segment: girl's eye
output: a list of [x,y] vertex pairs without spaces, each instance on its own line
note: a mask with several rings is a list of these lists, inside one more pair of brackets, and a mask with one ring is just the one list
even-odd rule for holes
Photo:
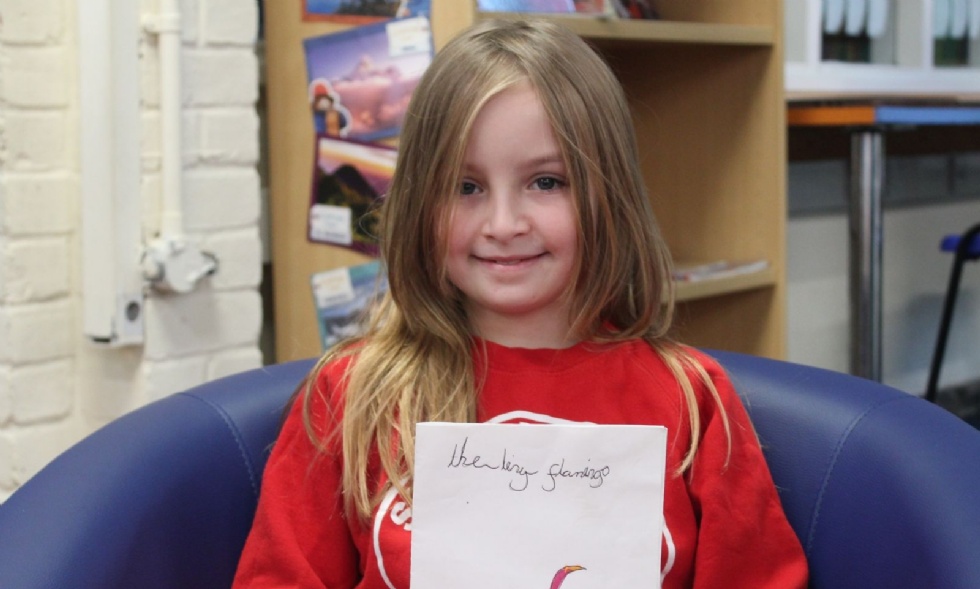
[[557,190],[563,186],[562,182],[556,178],[552,177],[542,177],[534,180],[535,187],[540,190],[549,191]]
[[463,181],[460,187],[460,195],[471,195],[476,193],[478,189],[476,183],[475,185],[473,182]]

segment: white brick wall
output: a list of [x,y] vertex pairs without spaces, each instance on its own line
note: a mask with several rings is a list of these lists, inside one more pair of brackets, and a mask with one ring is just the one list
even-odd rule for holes
[[41,173],[20,173],[4,170],[0,175],[0,235],[11,237],[22,237],[36,235],[64,235],[72,232],[78,216],[76,208],[77,181],[74,175],[65,171]]
[[70,283],[69,254],[69,239],[64,235],[19,239],[11,239],[0,238],[0,300],[13,304],[60,298],[69,294]]
[[[255,52],[258,0],[182,0],[185,202],[185,235],[219,258],[219,272],[193,293],[178,296],[149,293],[144,310],[145,345],[111,349],[89,342],[80,331],[81,280],[79,176],[76,0],[0,0],[0,327],[0,502],[62,450],[95,428],[143,404],[209,380],[262,365],[258,342],[263,310],[258,290],[261,274],[259,155],[259,120],[254,106],[258,98],[259,68]],[[160,157],[156,38],[143,33],[140,50],[142,69],[139,82],[143,106],[143,232],[149,238],[159,229]],[[157,0],[140,0],[141,12],[151,15],[157,8]]]

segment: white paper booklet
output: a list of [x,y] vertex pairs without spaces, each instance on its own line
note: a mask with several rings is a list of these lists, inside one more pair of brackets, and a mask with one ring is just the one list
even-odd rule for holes
[[417,427],[413,509],[411,586],[415,589],[498,589],[502,587],[517,589],[607,589],[611,587],[660,587],[660,573],[667,429],[657,426],[563,424],[559,425],[419,423]]

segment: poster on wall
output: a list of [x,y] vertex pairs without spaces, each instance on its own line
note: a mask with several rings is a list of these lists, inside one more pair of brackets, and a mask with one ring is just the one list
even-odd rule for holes
[[325,21],[356,24],[362,24],[397,18],[404,18],[422,16],[429,16],[430,0],[303,0],[303,21]]
[[321,346],[324,351],[343,339],[358,335],[363,332],[367,310],[387,289],[387,284],[379,261],[373,261],[368,263],[349,267],[343,267],[311,275],[311,284],[321,342]]
[[304,40],[308,80],[309,99],[316,133],[364,141],[374,141],[395,136],[399,131],[411,95],[432,58],[433,48],[429,19],[422,17],[388,21],[349,29]]
[[377,255],[377,209],[390,184],[397,156],[396,149],[383,145],[363,143],[319,134],[316,139],[315,160],[309,211],[308,238],[311,242],[341,246],[369,255]]

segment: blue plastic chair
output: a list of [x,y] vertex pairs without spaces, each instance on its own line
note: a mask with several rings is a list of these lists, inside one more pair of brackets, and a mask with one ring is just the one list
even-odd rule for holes
[[[256,508],[264,465],[281,420],[284,407],[312,365],[312,360],[270,366],[217,380],[163,399],[117,419],[59,456],[0,505],[0,589],[209,589],[229,587]],[[944,409],[881,384],[845,374],[728,352],[711,351],[730,375],[746,405],[763,448],[786,515],[802,543],[810,565],[812,589],[977,589],[980,585],[980,500],[980,432]]]
[[974,261],[980,258],[980,224],[976,224],[961,235],[948,235],[941,242],[941,250],[945,252],[952,252],[954,257],[945,299],[935,348],[931,364],[925,397],[929,402],[935,402],[938,391],[938,382],[947,344],[948,336],[964,264],[968,261]]

